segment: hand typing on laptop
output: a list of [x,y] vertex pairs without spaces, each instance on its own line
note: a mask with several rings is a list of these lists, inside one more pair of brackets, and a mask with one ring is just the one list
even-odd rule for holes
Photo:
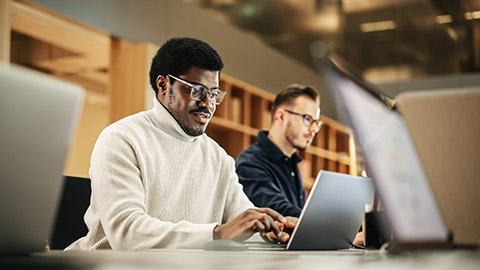
[[282,223],[278,223],[278,225],[282,233],[281,237],[279,237],[272,232],[267,233],[266,236],[270,241],[275,242],[280,242],[285,243],[289,241],[292,234],[293,230],[297,224],[298,220],[298,218],[289,216],[285,217],[286,221]]
[[214,229],[214,239],[224,239],[240,241],[246,240],[256,232],[258,232],[262,235],[266,235],[270,240],[275,241],[286,242],[290,237],[290,233],[295,226],[298,219],[291,217],[285,217],[270,208],[260,208],[256,209],[249,209],[230,222],[225,224],[219,225]]

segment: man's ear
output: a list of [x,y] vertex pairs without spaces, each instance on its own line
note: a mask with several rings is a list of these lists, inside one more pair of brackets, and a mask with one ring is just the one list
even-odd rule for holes
[[276,120],[279,120],[283,121],[284,119],[285,114],[283,110],[279,109],[275,112],[275,113],[274,117],[278,119]]
[[156,80],[156,85],[158,90],[158,94],[161,95],[165,95],[167,90],[167,82],[168,82],[166,77],[162,75],[159,75]]
[[284,118],[284,115],[283,110],[277,109],[273,116],[273,122],[282,122]]

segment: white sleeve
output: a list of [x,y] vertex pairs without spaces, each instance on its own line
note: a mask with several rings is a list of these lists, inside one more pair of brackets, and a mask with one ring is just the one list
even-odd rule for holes
[[164,221],[148,215],[145,200],[145,190],[143,185],[134,147],[127,136],[117,131],[105,131],[100,136],[92,153],[90,175],[92,182],[92,200],[108,241],[112,249],[123,250],[135,250],[153,248],[172,248],[189,247],[194,248],[202,247],[207,242],[213,240],[213,229],[218,224],[196,224],[185,221],[175,223]]

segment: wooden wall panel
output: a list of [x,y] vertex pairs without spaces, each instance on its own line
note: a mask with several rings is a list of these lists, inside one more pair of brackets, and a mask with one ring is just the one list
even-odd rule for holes
[[10,17],[11,19],[10,12],[10,0],[2,0],[0,3],[0,61],[10,62],[10,44],[11,26]]
[[110,122],[114,122],[131,114],[145,110],[145,88],[149,87],[146,83],[145,77],[148,73],[149,69],[145,64],[145,60],[147,56],[147,52],[146,45],[132,43],[128,41],[112,38],[110,75],[110,87],[109,91],[110,101]]

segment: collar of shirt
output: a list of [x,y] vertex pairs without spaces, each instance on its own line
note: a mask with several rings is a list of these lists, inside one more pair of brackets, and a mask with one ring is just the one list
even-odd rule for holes
[[[148,111],[148,113],[153,123],[157,128],[162,130],[172,136],[180,140],[187,142],[196,142],[199,136],[195,137],[187,134],[169,111],[158,101],[156,97],[153,97],[153,108]],[[204,134],[200,136],[206,136]]]
[[[268,131],[259,131],[257,137],[258,142],[271,158],[274,161],[287,158],[287,161],[291,157],[286,156],[268,137]],[[296,153],[294,153],[291,158],[292,159],[292,160],[294,164],[298,164],[303,159]]]

